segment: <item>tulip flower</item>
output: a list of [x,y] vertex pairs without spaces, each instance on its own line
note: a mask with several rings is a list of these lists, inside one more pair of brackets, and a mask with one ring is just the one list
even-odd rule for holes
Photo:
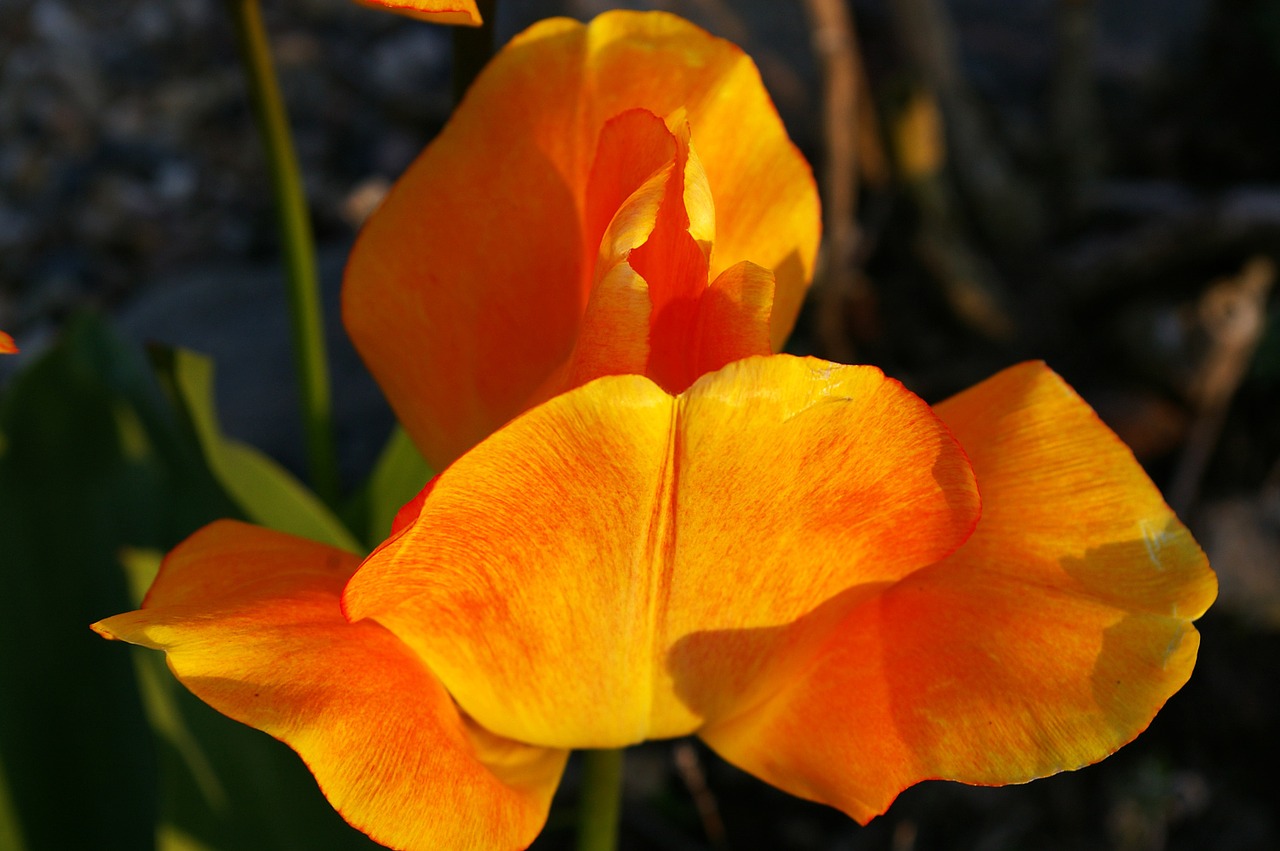
[[1217,592],[1204,555],[1122,443],[1063,381],[1040,363],[1019,364],[933,408],[875,368],[770,354],[789,330],[813,263],[817,213],[807,168],[786,140],[748,59],[672,16],[610,13],[587,25],[546,21],[516,39],[478,80],[450,126],[413,166],[362,235],[348,270],[345,315],[360,349],[425,455],[447,465],[399,515],[389,538],[364,560],[324,545],[228,520],[203,528],[169,554],[140,609],[93,625],[102,635],[165,651],[175,676],[213,708],[285,741],[303,757],[334,808],[377,841],[401,849],[512,849],[526,847],[542,828],[569,751],[696,734],[730,762],[785,790],[869,821],[910,784],[937,777],[978,784],[1016,783],[1093,763],[1134,738],[1192,673],[1199,637],[1193,625]]
[[174,674],[212,707],[289,743],[307,762],[328,798],[349,822],[392,848],[524,848],[539,832],[569,749],[611,747],[695,733],[728,760],[789,792],[838,807],[862,822],[883,811],[902,788],[929,777],[985,784],[1020,782],[1097,761],[1135,737],[1190,675],[1199,639],[1191,622],[1211,603],[1216,587],[1203,555],[1124,446],[1062,381],[1039,363],[1016,366],[932,409],[876,369],[775,355],[737,361],[674,395],[642,376],[606,376],[550,400],[512,421],[450,466],[400,515],[394,535],[365,561],[327,546],[227,520],[203,529],[169,554],[141,609],[94,625],[101,634],[166,651]]
[[0,354],[16,354],[19,350],[12,337],[6,332],[0,331]]
[[748,354],[766,354],[779,346],[791,329],[813,270],[821,226],[817,193],[808,165],[790,141],[751,60],[739,49],[671,15],[613,12],[585,26],[566,19],[544,20],[510,42],[479,76],[441,134],[408,169],[364,227],[349,261],[344,290],[344,319],[349,333],[411,437],[435,469],[441,469],[523,409],[601,374],[649,374],[670,390],[684,389],[696,375]]
[[472,26],[479,26],[482,22],[481,15],[474,0],[357,0],[364,5],[396,12],[432,23]]

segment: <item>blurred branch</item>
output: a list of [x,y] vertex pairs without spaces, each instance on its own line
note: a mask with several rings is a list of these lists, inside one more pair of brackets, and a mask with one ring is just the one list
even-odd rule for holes
[[946,149],[938,106],[932,95],[921,92],[910,99],[895,119],[893,137],[896,161],[903,180],[911,191],[921,216],[917,248],[922,262],[938,283],[952,311],[963,323],[987,339],[1006,340],[1015,334],[1016,326],[1008,310],[997,273],[988,259],[972,249],[965,238],[958,203],[951,187],[945,179]]
[[673,756],[677,771],[693,799],[706,835],[712,847],[718,849],[728,848],[725,827],[714,795],[710,790],[695,747],[689,740],[677,742],[673,750]]
[[961,70],[951,16],[940,0],[891,0],[900,37],[924,86],[937,102],[944,119],[951,168],[984,232],[998,243],[1018,249],[1028,248],[1043,239],[1044,211],[1034,191],[1017,176],[1005,153],[989,131],[979,109],[978,100],[970,88]]
[[[874,121],[874,111],[869,108],[868,89],[859,56],[853,18],[844,0],[804,0],[811,25],[811,41],[821,69],[823,84],[823,129],[825,153],[821,182],[824,214],[825,268],[814,294],[817,302],[817,333],[825,355],[839,361],[853,362],[854,353],[845,319],[849,310],[872,324],[873,297],[865,278],[859,273],[857,258],[860,240],[856,214],[859,168],[858,156],[860,131],[868,117]],[[876,138],[873,128],[868,128],[872,139]]]
[[1201,258],[1230,253],[1238,255],[1270,250],[1280,243],[1280,191],[1266,186],[1239,186],[1215,198],[1203,200],[1177,186],[1164,183],[1112,182],[1094,186],[1084,198],[1084,214],[1092,218],[1134,217],[1142,223],[1127,229],[1112,226],[1100,236],[1079,241],[1069,247],[1061,261],[1063,295],[1077,303],[1105,296],[1113,299],[1122,292],[1159,283]]
[[1194,505],[1206,467],[1218,442],[1230,402],[1243,379],[1264,329],[1266,300],[1276,275],[1274,263],[1266,257],[1258,256],[1251,259],[1237,275],[1214,282],[1201,299],[1198,308],[1199,321],[1210,340],[1210,348],[1188,391],[1195,410],[1195,418],[1190,429],[1169,490],[1169,503],[1184,518]]
[[1060,163],[1061,194],[1070,208],[1076,208],[1082,186],[1098,176],[1103,160],[1104,138],[1094,84],[1093,59],[1096,25],[1096,0],[1059,0],[1057,22],[1059,45],[1056,59],[1050,105],[1054,152]]

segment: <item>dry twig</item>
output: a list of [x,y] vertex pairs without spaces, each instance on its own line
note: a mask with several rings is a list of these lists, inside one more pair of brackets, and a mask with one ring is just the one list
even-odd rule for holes
[[1184,517],[1194,505],[1207,464],[1218,441],[1230,402],[1243,378],[1265,327],[1265,310],[1267,295],[1274,282],[1276,271],[1273,262],[1266,256],[1251,258],[1238,275],[1214,282],[1201,299],[1198,308],[1200,322],[1210,341],[1210,348],[1188,391],[1196,413],[1169,489],[1170,505]]
[[727,847],[725,827],[714,795],[708,785],[695,748],[690,742],[684,741],[676,744],[673,750],[673,755],[676,767],[682,780],[692,796],[708,840],[713,848],[722,849]]
[[1021,180],[982,116],[978,100],[962,73],[951,17],[941,0],[891,0],[900,35],[923,85],[937,102],[944,117],[952,170],[984,231],[997,242],[1019,250],[1040,242],[1044,228],[1044,211],[1033,190]]
[[884,172],[884,155],[879,150],[874,128],[866,126],[875,117],[869,106],[865,77],[858,52],[855,25],[845,0],[804,0],[812,28],[811,40],[823,74],[823,122],[825,158],[821,183],[824,207],[825,270],[814,294],[818,303],[816,331],[826,357],[851,363],[855,356],[845,320],[849,309],[858,315],[868,316],[872,302],[870,287],[858,270],[859,233],[856,215],[860,147],[873,173]]

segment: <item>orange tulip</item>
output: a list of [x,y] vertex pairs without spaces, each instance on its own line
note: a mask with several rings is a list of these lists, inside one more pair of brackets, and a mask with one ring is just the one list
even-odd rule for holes
[[1040,363],[1018,365],[933,408],[875,369],[768,353],[790,328],[812,264],[816,219],[808,170],[783,137],[750,65],[736,50],[669,16],[611,13],[588,25],[545,21],[517,39],[479,79],[454,122],[413,167],[360,239],[347,277],[346,320],[407,426],[433,462],[452,461],[399,515],[391,537],[364,561],[322,545],[227,520],[201,530],[169,554],[141,609],[94,624],[100,634],[163,650],[180,681],[216,709],[285,741],[304,758],[337,811],[376,840],[401,849],[525,848],[541,830],[568,751],[695,734],[730,761],[782,788],[869,821],[909,784],[934,777],[984,784],[1019,782],[1097,761],[1136,736],[1192,672],[1199,636],[1192,625],[1217,593],[1205,557],[1125,447],[1060,379]]
[[569,748],[621,746],[652,738],[697,734],[730,761],[792,793],[836,806],[862,822],[883,811],[902,788],[929,777],[985,784],[1019,782],[1097,761],[1136,736],[1191,673],[1199,638],[1191,623],[1212,602],[1216,584],[1202,553],[1122,444],[1062,381],[1038,363],[1015,367],[932,409],[874,369],[776,355],[738,361],[673,396],[643,376],[607,376],[552,399],[517,418],[450,466],[403,512],[394,535],[364,562],[328,547],[230,521],[207,527],[170,553],[142,608],[94,625],[102,635],[165,650],[176,676],[216,709],[286,741],[304,757],[332,804],[355,826],[396,848],[520,848],[539,831]]
[[364,5],[396,12],[432,23],[472,26],[479,26],[482,22],[475,0],[357,0]]
[[0,331],[0,354],[16,354],[19,350],[12,337],[6,332]]
[[349,332],[412,439],[439,470],[522,410],[600,374],[643,373],[678,391],[700,374],[748,354],[765,354],[783,342],[794,322],[817,255],[820,215],[814,181],[805,160],[792,145],[750,59],[739,49],[672,15],[613,12],[584,25],[565,19],[542,21],[509,43],[477,79],[445,129],[403,176],[363,229],[349,263],[344,290],[344,318]]

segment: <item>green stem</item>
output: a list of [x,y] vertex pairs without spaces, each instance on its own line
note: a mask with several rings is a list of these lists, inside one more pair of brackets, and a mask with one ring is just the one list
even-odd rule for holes
[[477,8],[482,18],[482,25],[478,27],[453,27],[453,91],[455,104],[460,101],[472,82],[494,53],[494,28],[497,0],[477,0]]
[[227,0],[234,22],[243,65],[248,76],[250,99],[267,158],[284,255],[295,364],[297,370],[310,476],[313,489],[330,505],[337,501],[338,483],[336,457],[334,448],[330,390],[315,249],[301,175],[272,59],[258,0]]
[[614,851],[617,846],[623,774],[623,750],[584,750],[584,770],[579,814],[577,851]]

